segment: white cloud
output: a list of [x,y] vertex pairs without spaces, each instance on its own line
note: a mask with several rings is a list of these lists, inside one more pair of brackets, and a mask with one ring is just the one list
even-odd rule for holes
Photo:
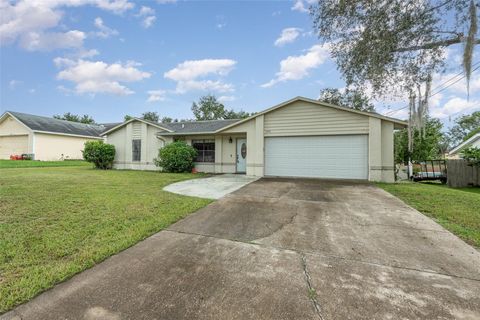
[[304,12],[308,12],[308,8],[311,4],[315,3],[316,0],[295,0],[294,3],[294,4],[291,8],[291,10],[295,11]]
[[151,90],[147,92],[149,95],[149,99],[148,97],[147,102],[151,102],[164,101],[166,97],[166,91],[164,90]]
[[57,66],[66,68],[57,74],[57,79],[69,81],[75,83],[75,92],[80,94],[87,93],[108,93],[118,95],[127,95],[135,92],[120,83],[125,82],[135,82],[140,81],[151,76],[151,74],[137,69],[138,63],[128,62],[125,64],[118,63],[108,64],[102,61],[89,61],[80,59],[76,61],[63,58],[57,58],[53,60]]
[[[62,7],[77,7],[85,5],[90,5],[95,6],[101,9],[115,13],[121,13],[134,7],[134,4],[126,0],[30,0],[8,1],[1,0],[0,9],[0,44],[7,45],[19,41],[24,48],[31,50],[39,49],[44,51],[45,45],[42,43],[54,43],[54,48],[65,48],[77,47],[81,38],[80,31],[74,30],[67,32],[50,32],[50,30],[58,26],[63,16]],[[34,45],[28,45],[32,39],[38,43]],[[64,39],[65,46],[61,46]]]
[[94,19],[94,26],[99,30],[93,34],[98,37],[103,38],[108,38],[112,36],[118,35],[118,31],[109,27],[105,25],[102,18],[98,17]]
[[329,45],[313,45],[305,54],[297,56],[290,56],[280,62],[280,71],[276,73],[275,78],[260,86],[265,88],[270,87],[280,82],[283,82],[291,80],[299,80],[309,75],[309,71],[318,67],[325,62],[328,57],[329,59]]
[[142,26],[145,28],[149,28],[153,25],[156,20],[156,16],[149,16],[145,18],[144,18],[142,22]]
[[236,63],[236,60],[226,59],[206,59],[202,60],[189,60],[182,63],[178,64],[176,68],[170,70],[164,74],[164,77],[177,82],[176,93],[184,93],[193,90],[209,90],[223,92],[233,91],[233,85],[225,83],[219,80],[213,80],[209,79],[205,80],[199,80],[199,78],[204,78],[210,76],[225,76],[232,70]]
[[145,28],[150,28],[154,23],[156,21],[155,10],[150,7],[144,6],[142,6],[139,11],[135,16],[143,19],[141,25]]
[[282,46],[286,44],[294,42],[298,37],[300,35],[301,29],[297,28],[286,28],[284,29],[283,29],[280,36],[279,37],[274,43],[275,46]]
[[[440,90],[448,86],[445,90],[456,94],[462,94],[467,95],[467,83],[463,73],[450,73],[448,74],[438,74],[434,76],[432,84],[432,88],[440,87],[436,91]],[[470,82],[470,94],[480,91],[480,72],[474,72],[471,77]],[[457,82],[455,81],[460,80]]]
[[68,48],[78,48],[82,47],[86,36],[84,32],[76,30],[72,30],[64,33],[56,32],[43,33],[45,32],[30,32],[22,36],[20,42],[20,46],[25,49],[29,51],[49,51],[57,49]]
[[221,102],[229,102],[237,100],[235,96],[230,96],[232,95],[229,96],[223,95],[218,98],[218,100]]
[[176,0],[156,0],[157,3],[162,4],[168,4],[175,3],[178,1]]
[[469,100],[458,97],[450,97],[448,101],[442,105],[440,104],[436,107],[432,107],[430,111],[431,116],[436,117],[442,119],[452,116],[456,116],[461,113],[470,112],[476,109],[480,109],[480,100]]
[[153,15],[155,14],[155,10],[150,7],[144,6],[142,6],[139,11],[138,16],[146,16]]
[[22,81],[16,80],[10,80],[9,83],[9,88],[12,90],[16,89],[17,86],[23,83]]

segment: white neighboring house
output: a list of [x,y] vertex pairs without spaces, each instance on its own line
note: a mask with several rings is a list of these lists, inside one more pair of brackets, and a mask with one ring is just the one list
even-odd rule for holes
[[475,147],[480,148],[480,133],[477,133],[454,148],[449,152],[448,157],[448,158],[455,159],[461,158],[461,154],[462,150],[468,147]]
[[346,179],[354,179],[390,182],[394,182],[394,166],[393,133],[395,129],[406,128],[406,122],[375,113],[359,111],[301,97],[297,97],[274,106],[243,120],[219,120],[171,123],[159,123],[136,119],[131,119],[104,132],[107,143],[114,144],[116,151],[114,167],[120,169],[155,170],[154,159],[158,154],[158,150],[166,144],[180,139],[194,147],[199,152],[194,165],[198,172],[223,173],[243,173],[253,176],[271,176]]
[[50,161],[64,159],[82,159],[82,152],[85,141],[96,140],[102,140],[101,133],[109,128],[108,125],[91,125],[34,115],[10,111],[6,111],[0,118],[0,159],[9,159],[11,155],[31,154],[37,160]]

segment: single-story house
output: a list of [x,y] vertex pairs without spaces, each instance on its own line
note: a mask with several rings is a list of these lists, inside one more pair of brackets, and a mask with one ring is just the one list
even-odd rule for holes
[[91,140],[103,140],[101,133],[110,127],[102,125],[91,125],[34,115],[17,112],[7,111],[0,118],[0,159],[9,159],[11,155],[31,154],[35,160],[41,160],[45,161],[65,159],[81,159],[83,147],[85,142]]
[[353,179],[394,182],[394,172],[393,131],[407,126],[406,122],[374,113],[359,111],[301,97],[297,97],[272,107],[243,120],[222,120],[168,123],[157,123],[135,118],[118,125],[102,133],[108,143],[114,144],[116,151],[114,167],[121,169],[155,170],[154,159],[158,154],[158,150],[166,144],[178,140],[182,140],[191,145],[199,152],[194,165],[199,172],[222,173],[243,173],[254,176],[308,177],[322,178]]
[[461,158],[461,152],[466,148],[471,147],[475,147],[480,148],[480,133],[477,133],[454,148],[448,153],[448,158],[452,159],[456,159]]

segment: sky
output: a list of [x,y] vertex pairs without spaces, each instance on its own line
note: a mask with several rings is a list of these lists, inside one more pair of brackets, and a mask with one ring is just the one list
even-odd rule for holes
[[[251,112],[260,111],[297,96],[317,99],[322,88],[344,88],[345,84],[329,54],[328,48],[315,35],[307,8],[310,0],[280,1],[192,1],[158,0],[144,1],[122,0],[0,0],[0,114],[8,110],[47,116],[68,112],[91,115],[98,123],[122,121],[126,114],[138,116],[147,111],[156,111],[162,116],[184,119],[193,118],[190,108],[203,94],[214,94],[229,108]],[[469,99],[467,97],[465,80],[460,81],[432,97],[430,101],[430,115],[440,118],[448,128],[456,117],[480,109],[480,69],[472,75]],[[434,77],[433,89],[461,71],[461,45],[449,48],[447,52],[448,67],[445,73]],[[378,112],[403,119],[407,117],[407,109],[390,112],[404,106],[406,101],[384,101],[375,101]],[[479,60],[479,49],[477,45],[474,63]]]

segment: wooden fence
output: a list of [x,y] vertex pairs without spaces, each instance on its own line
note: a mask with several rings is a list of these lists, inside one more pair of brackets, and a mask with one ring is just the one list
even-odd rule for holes
[[480,166],[475,166],[469,165],[467,161],[462,159],[456,160],[447,160],[447,182],[450,187],[459,187],[476,186],[480,186]]

